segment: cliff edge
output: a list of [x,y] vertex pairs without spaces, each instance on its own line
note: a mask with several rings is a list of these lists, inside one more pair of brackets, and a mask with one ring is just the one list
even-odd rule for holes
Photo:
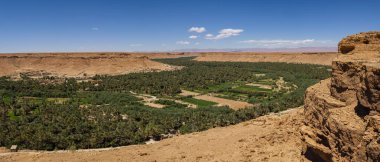
[[380,64],[380,31],[377,32],[367,32],[349,36],[343,39],[339,44],[339,51],[341,54],[332,62],[332,78],[321,82],[307,89],[305,96],[304,125],[301,130],[303,145],[303,154],[306,159],[314,161],[380,161]]

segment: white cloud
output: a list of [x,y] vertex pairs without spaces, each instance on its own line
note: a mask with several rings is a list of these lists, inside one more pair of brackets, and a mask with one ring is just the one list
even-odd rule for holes
[[96,31],[100,30],[99,29],[98,27],[92,27],[91,30]]
[[197,39],[198,37],[199,36],[192,35],[188,37],[191,39]]
[[206,34],[205,39],[209,39],[213,37],[213,34]]
[[249,40],[241,41],[238,43],[248,44],[252,47],[265,48],[288,48],[307,47],[318,47],[335,46],[336,42],[335,41],[327,40],[306,39],[293,40],[285,39],[274,39],[272,40]]
[[196,41],[195,45],[199,45],[201,43],[197,42]]
[[188,41],[177,41],[176,44],[183,45],[189,45],[191,43]]
[[309,44],[317,42],[315,39],[311,39],[297,40],[288,40],[278,39],[276,40],[249,40],[241,41],[241,43],[244,43],[253,44],[265,46],[282,45],[302,45]]
[[206,31],[206,28],[204,27],[192,27],[187,31],[192,32],[202,33]]
[[207,34],[205,38],[205,39],[214,40],[218,40],[234,36],[237,36],[245,30],[242,29],[224,29],[220,30],[218,35],[214,36],[211,34]]
[[137,47],[142,46],[142,44],[129,44],[130,47]]

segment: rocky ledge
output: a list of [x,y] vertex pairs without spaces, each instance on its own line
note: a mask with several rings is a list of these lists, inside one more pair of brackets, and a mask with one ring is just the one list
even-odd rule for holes
[[367,32],[345,37],[339,44],[339,50],[341,54],[332,62],[332,78],[323,81],[307,89],[305,97],[304,125],[301,129],[303,144],[303,153],[305,160],[318,161],[380,161],[380,32]]

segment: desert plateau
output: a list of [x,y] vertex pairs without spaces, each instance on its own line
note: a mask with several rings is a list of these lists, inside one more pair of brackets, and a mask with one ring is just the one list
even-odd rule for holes
[[[271,114],[232,126],[221,128],[215,128],[202,132],[185,135],[176,135],[170,138],[144,145],[137,145],[103,149],[91,149],[87,150],[43,152],[39,151],[21,151],[17,153],[6,153],[6,151],[0,155],[4,161],[117,161],[217,161],[221,160],[242,161],[307,161],[312,160],[333,161],[350,160],[359,161],[371,159],[376,160],[379,156],[379,144],[376,139],[380,137],[377,131],[379,126],[376,106],[379,101],[376,97],[378,92],[377,86],[378,76],[376,71],[380,61],[375,59],[380,56],[380,32],[370,32],[350,36],[342,40],[338,49],[346,54],[339,54],[332,62],[332,78],[326,79],[307,89],[304,106],[277,113]],[[354,86],[350,84],[362,84],[361,82],[351,81],[353,75],[360,77],[357,81],[365,80],[364,86]],[[187,91],[183,95],[199,95],[196,93]],[[355,143],[363,143],[361,148],[357,148]],[[346,50],[347,46],[354,47],[350,52]],[[337,91],[341,86],[349,88]],[[281,62],[281,60],[270,59],[274,62]],[[344,132],[347,137],[338,134]],[[200,54],[195,60],[205,55]],[[368,69],[361,73],[360,69]],[[369,40],[368,44],[361,43]],[[241,55],[235,53],[227,55]],[[84,58],[77,55],[73,57]],[[328,122],[335,122],[334,124],[328,124]],[[58,53],[55,57],[61,57]],[[222,61],[220,60],[207,60],[211,61]],[[350,153],[349,150],[357,150]],[[362,139],[365,134],[367,138]],[[207,55],[214,55],[209,52]],[[329,129],[330,125],[335,126]],[[283,56],[287,54],[277,54]],[[218,52],[217,56],[222,55]]]
[[380,162],[380,57],[379,2],[374,0],[363,2],[348,0],[344,2],[323,0],[319,1],[239,0],[204,1],[199,0],[185,1],[164,0],[158,1],[137,0],[115,1],[96,0],[92,1],[31,1],[20,0],[0,2],[0,162],[297,162]]

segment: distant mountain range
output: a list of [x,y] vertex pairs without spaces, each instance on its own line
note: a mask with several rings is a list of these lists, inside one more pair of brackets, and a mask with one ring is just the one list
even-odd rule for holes
[[216,49],[211,49],[213,48],[205,49],[182,49],[172,51],[174,52],[337,52],[337,47],[300,47],[298,48],[236,48]]

